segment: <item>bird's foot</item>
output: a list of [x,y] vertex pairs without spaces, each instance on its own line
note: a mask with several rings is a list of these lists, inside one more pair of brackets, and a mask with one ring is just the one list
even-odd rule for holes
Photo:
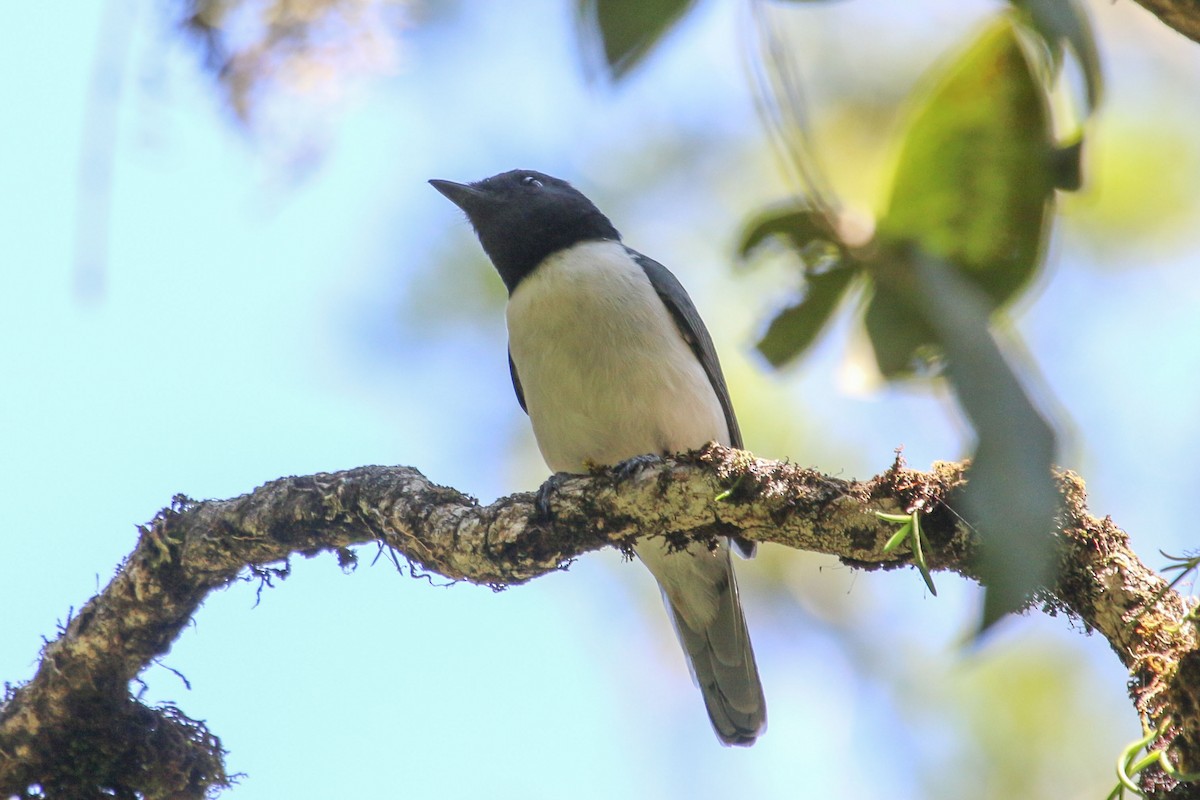
[[645,454],[643,455],[638,455],[615,464],[611,469],[617,478],[621,480],[632,478],[645,469],[661,461],[659,456],[651,454]]
[[539,522],[549,522],[553,520],[553,514],[550,504],[552,496],[560,489],[563,484],[573,476],[569,473],[554,473],[539,488],[535,495],[535,511]]

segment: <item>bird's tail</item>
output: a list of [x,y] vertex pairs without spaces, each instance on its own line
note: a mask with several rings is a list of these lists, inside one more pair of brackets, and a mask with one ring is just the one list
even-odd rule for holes
[[693,678],[701,690],[712,727],[724,745],[752,745],[766,729],[766,704],[741,603],[728,547],[724,545],[714,551],[697,544],[677,553],[667,553],[661,539],[641,543],[635,550],[659,581],[678,637],[684,649]]

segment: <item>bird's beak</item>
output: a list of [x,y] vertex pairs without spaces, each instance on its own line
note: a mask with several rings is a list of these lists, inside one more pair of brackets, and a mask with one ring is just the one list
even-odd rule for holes
[[452,181],[437,179],[432,179],[428,182],[439,192],[469,215],[474,210],[478,208],[486,201],[487,195],[480,190],[469,185],[457,183]]

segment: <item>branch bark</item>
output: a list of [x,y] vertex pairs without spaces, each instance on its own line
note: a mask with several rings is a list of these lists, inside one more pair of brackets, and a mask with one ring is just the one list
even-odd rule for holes
[[1200,0],[1135,0],[1141,5],[1157,17],[1165,24],[1194,41],[1200,43]]
[[[906,566],[911,554],[883,551],[895,528],[874,515],[921,509],[929,566],[975,578],[971,560],[980,542],[953,507],[967,465],[940,462],[929,473],[907,469],[899,459],[888,472],[867,481],[850,481],[713,445],[701,451],[657,461],[632,477],[607,471],[559,480],[548,493],[550,521],[539,514],[533,493],[514,494],[485,507],[457,490],[434,485],[413,468],[365,467],[337,473],[279,479],[233,500],[194,502],[180,495],[140,531],[139,541],[108,586],[88,603],[43,650],[38,670],[29,684],[10,690],[0,711],[0,795],[21,794],[36,783],[52,796],[91,796],[102,786],[122,797],[203,797],[207,790],[228,785],[219,738],[175,708],[146,708],[129,695],[128,684],[155,658],[165,653],[208,593],[246,575],[268,577],[292,556],[334,551],[342,562],[353,561],[352,546],[374,543],[389,547],[419,569],[500,589],[564,568],[577,556],[610,544],[627,549],[635,537],[651,534],[702,541],[729,534],[832,555],[867,570]],[[1156,743],[1185,771],[1200,769],[1200,636],[1188,603],[1133,554],[1124,531],[1087,513],[1083,484],[1075,475],[1060,475],[1063,509],[1056,534],[1063,547],[1059,583],[1037,600],[1046,612],[1068,614],[1105,637],[1131,674],[1130,696],[1144,721],[1163,732]],[[1188,788],[1159,773],[1144,783],[1156,797],[1183,797]]]

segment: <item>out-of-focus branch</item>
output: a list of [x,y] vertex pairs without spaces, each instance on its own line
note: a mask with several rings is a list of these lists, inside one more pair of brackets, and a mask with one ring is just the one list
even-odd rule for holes
[[1200,0],[1135,0],[1157,17],[1165,24],[1194,41],[1200,43]]
[[[85,606],[45,648],[35,678],[10,692],[0,712],[0,795],[21,794],[32,782],[65,795],[99,787],[151,797],[196,797],[227,783],[219,739],[175,709],[148,709],[129,696],[128,683],[171,644],[208,593],[246,573],[264,575],[292,555],[334,551],[342,562],[354,561],[350,546],[379,542],[423,570],[500,589],[562,568],[577,556],[607,545],[627,546],[636,536],[672,531],[671,538],[704,540],[736,533],[756,541],[836,555],[853,566],[869,569],[905,566],[905,552],[883,553],[895,526],[879,520],[875,512],[921,511],[930,567],[971,575],[978,539],[952,508],[967,465],[939,463],[929,472],[910,471],[899,460],[888,472],[867,481],[849,481],[713,445],[696,453],[657,461],[629,478],[606,472],[564,479],[548,494],[550,521],[540,516],[534,494],[515,494],[483,507],[457,490],[434,485],[415,470],[403,467],[365,467],[338,473],[279,479],[232,500],[195,502],[179,497],[143,528],[137,544],[109,585]],[[1059,583],[1042,598],[1048,612],[1067,612],[1106,637],[1132,675],[1131,694],[1142,716],[1165,729],[1158,746],[1168,748],[1179,766],[1196,770],[1200,757],[1200,650],[1188,604],[1130,550],[1127,536],[1110,522],[1088,515],[1081,480],[1066,474],[1059,479],[1064,508],[1056,534],[1062,542],[1063,568]]]

